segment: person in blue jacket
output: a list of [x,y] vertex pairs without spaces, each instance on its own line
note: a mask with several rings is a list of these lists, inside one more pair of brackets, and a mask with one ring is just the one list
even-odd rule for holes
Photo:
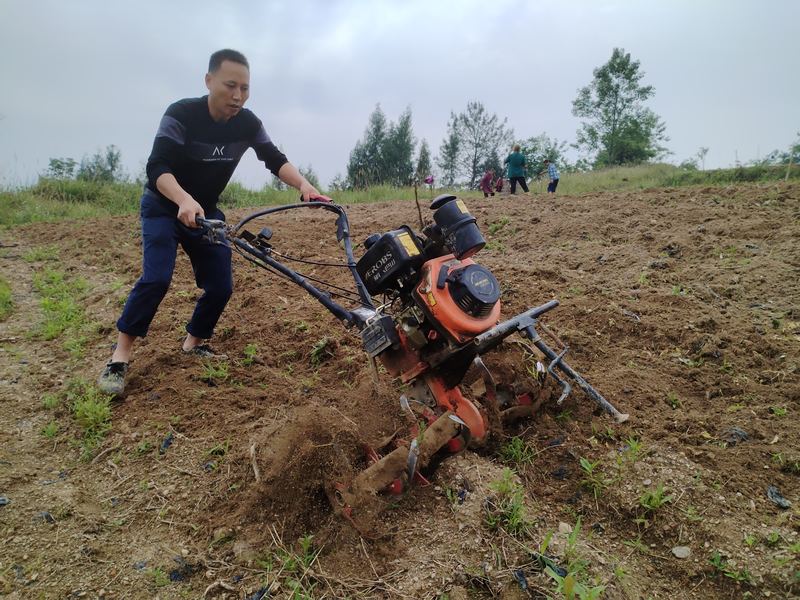
[[547,189],[547,192],[554,195],[560,179],[559,172],[554,163],[548,159],[544,159],[544,164],[547,169],[549,181]]

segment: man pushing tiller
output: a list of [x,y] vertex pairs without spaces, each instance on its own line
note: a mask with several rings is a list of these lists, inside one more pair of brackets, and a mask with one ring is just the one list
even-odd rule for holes
[[244,152],[251,147],[271,172],[284,182],[300,191],[303,200],[327,200],[299,172],[271,140],[259,119],[250,111],[243,107],[249,96],[249,66],[244,54],[225,48],[211,55],[205,80],[208,96],[180,100],[170,105],[161,120],[147,164],[147,181],[141,200],[143,274],[136,283],[117,322],[118,338],[112,355],[98,379],[98,387],[105,393],[117,395],[123,392],[133,345],[136,338],[145,336],[160,303],[170,285],[179,243],[190,258],[197,286],[204,290],[186,327],[187,333],[182,346],[182,352],[208,358],[216,356],[210,346],[206,344],[232,293],[231,249],[226,245],[210,243],[196,224],[197,217],[225,220],[217,205],[220,193],[224,190]]

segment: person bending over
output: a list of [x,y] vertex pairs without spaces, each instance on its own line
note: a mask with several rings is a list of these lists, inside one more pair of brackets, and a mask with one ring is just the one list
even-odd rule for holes
[[284,182],[300,191],[303,201],[317,199],[328,201],[299,172],[271,140],[259,119],[244,106],[249,96],[249,64],[244,55],[234,50],[224,49],[211,54],[205,81],[207,96],[179,100],[168,107],[160,122],[146,168],[147,180],[140,203],[143,261],[143,273],[134,286],[117,322],[118,338],[112,355],[99,376],[98,387],[104,393],[118,395],[122,393],[135,339],[144,337],[170,284],[176,260],[177,246],[181,245],[190,259],[196,283],[203,292],[186,327],[187,334],[182,345],[183,352],[207,358],[215,357],[214,352],[207,343],[232,293],[231,249],[226,245],[214,244],[204,238],[195,221],[199,217],[225,220],[217,205],[221,194],[245,151],[250,147],[271,172]]

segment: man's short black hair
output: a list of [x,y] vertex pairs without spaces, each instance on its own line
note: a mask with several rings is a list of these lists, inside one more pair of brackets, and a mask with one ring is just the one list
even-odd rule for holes
[[223,61],[228,60],[243,65],[249,69],[249,64],[245,56],[241,53],[235,50],[229,49],[223,49],[215,52],[210,56],[209,63],[208,72],[212,73],[219,69]]

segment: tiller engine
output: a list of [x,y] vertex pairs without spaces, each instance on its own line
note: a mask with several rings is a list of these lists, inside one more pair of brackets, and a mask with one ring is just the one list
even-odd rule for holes
[[[496,383],[481,357],[499,346],[507,337],[517,332],[525,345],[537,348],[543,361],[536,364],[540,378],[551,377],[561,388],[558,405],[570,394],[573,382],[618,423],[628,420],[564,360],[566,347],[557,352],[538,335],[538,317],[559,305],[556,299],[501,321],[500,284],[491,272],[471,259],[486,243],[463,201],[451,195],[441,195],[432,202],[433,220],[418,235],[408,226],[369,236],[364,242],[365,253],[355,262],[346,214],[342,206],[322,201],[274,207],[251,214],[232,228],[221,221],[199,220],[210,238],[219,243],[230,242],[239,254],[265,269],[279,273],[305,289],[348,327],[356,327],[360,332],[365,352],[405,385],[399,402],[409,421],[409,440],[393,439],[394,449],[382,457],[373,448],[366,448],[368,467],[348,482],[331,482],[326,492],[335,510],[352,521],[369,508],[378,493],[400,493],[413,483],[426,483],[421,471],[435,458],[485,443],[492,434],[500,434],[505,423],[535,414],[543,398],[512,385]],[[255,235],[244,227],[254,219],[282,211],[309,207],[320,208],[337,213],[337,239],[343,246],[356,291],[349,297],[360,305],[350,310],[331,299],[344,294],[321,290],[285,264],[286,257],[271,246],[272,231],[265,228]],[[465,397],[462,382],[471,367],[481,378],[479,405]]]

